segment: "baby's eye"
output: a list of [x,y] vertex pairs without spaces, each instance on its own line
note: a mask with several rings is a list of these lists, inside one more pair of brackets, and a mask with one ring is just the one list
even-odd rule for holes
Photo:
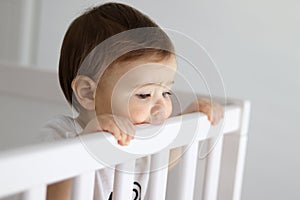
[[164,92],[162,93],[163,97],[166,97],[172,95],[172,93],[168,91],[169,92]]
[[137,97],[141,99],[145,99],[152,96],[150,95],[152,94],[136,94]]

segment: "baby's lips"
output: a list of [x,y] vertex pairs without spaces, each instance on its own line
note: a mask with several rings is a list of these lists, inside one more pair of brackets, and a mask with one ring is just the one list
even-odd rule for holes
[[163,113],[158,113],[154,115],[151,115],[150,118],[150,124],[159,125],[159,124],[163,124],[165,121],[165,114]]
[[156,125],[164,123],[165,119],[166,120],[165,116],[166,116],[165,110],[161,105],[157,104],[155,105],[151,108],[149,120],[150,122],[150,124],[154,124]]

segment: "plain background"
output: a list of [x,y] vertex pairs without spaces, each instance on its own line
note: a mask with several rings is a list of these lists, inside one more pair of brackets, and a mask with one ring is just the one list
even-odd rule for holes
[[[298,77],[300,73],[300,2],[296,0],[279,1],[275,0],[250,0],[242,1],[226,0],[222,1],[210,0],[194,0],[182,1],[176,0],[152,1],[148,0],[132,1],[124,1],[147,14],[163,27],[173,29],[186,34],[204,46],[210,54],[217,65],[223,79],[227,96],[251,100],[252,109],[242,199],[249,200],[260,200],[271,199],[275,200],[288,199],[300,199],[299,183],[300,179],[300,158],[299,154],[300,131],[299,127],[300,105],[300,81]],[[0,0],[0,58],[3,62],[16,63],[45,70],[57,71],[60,45],[65,32],[70,22],[86,8],[100,1],[82,0]],[[1,104],[2,116],[6,114]],[[6,102],[2,97],[1,102]]]

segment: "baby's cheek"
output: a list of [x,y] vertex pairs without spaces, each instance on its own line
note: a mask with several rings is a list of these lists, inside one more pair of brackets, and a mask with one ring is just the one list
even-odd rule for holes
[[166,118],[169,118],[171,116],[172,110],[172,105],[166,108]]
[[130,109],[130,117],[131,121],[135,124],[143,123],[147,122],[148,118],[149,111],[148,110],[146,107],[147,106],[142,106],[144,107],[136,107],[132,109]]
[[[152,106],[147,104],[139,105],[136,103],[132,104],[132,102],[129,107],[129,113],[131,121],[135,124],[146,123],[150,123],[150,113]],[[166,101],[163,107],[164,107],[165,115],[165,119],[169,118],[171,116],[172,110],[172,104],[170,100],[168,101]]]
[[170,117],[172,113],[172,103],[170,99],[168,99],[167,101],[166,99],[164,110],[165,108],[166,118],[166,119]]

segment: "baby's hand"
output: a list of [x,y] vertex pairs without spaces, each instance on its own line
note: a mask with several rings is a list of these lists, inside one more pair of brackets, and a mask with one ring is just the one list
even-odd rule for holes
[[198,98],[197,100],[190,104],[187,108],[183,113],[183,114],[195,112],[202,112],[208,116],[208,120],[210,121],[212,125],[216,125],[224,116],[224,111],[223,107],[219,104],[211,101],[210,99],[202,98]]
[[103,131],[111,133],[117,140],[119,145],[129,145],[130,140],[134,138],[135,133],[135,129],[134,126],[129,119],[123,117],[115,116],[108,114],[103,114],[105,115],[100,115],[95,118],[89,122],[83,131],[82,134],[84,134]]

